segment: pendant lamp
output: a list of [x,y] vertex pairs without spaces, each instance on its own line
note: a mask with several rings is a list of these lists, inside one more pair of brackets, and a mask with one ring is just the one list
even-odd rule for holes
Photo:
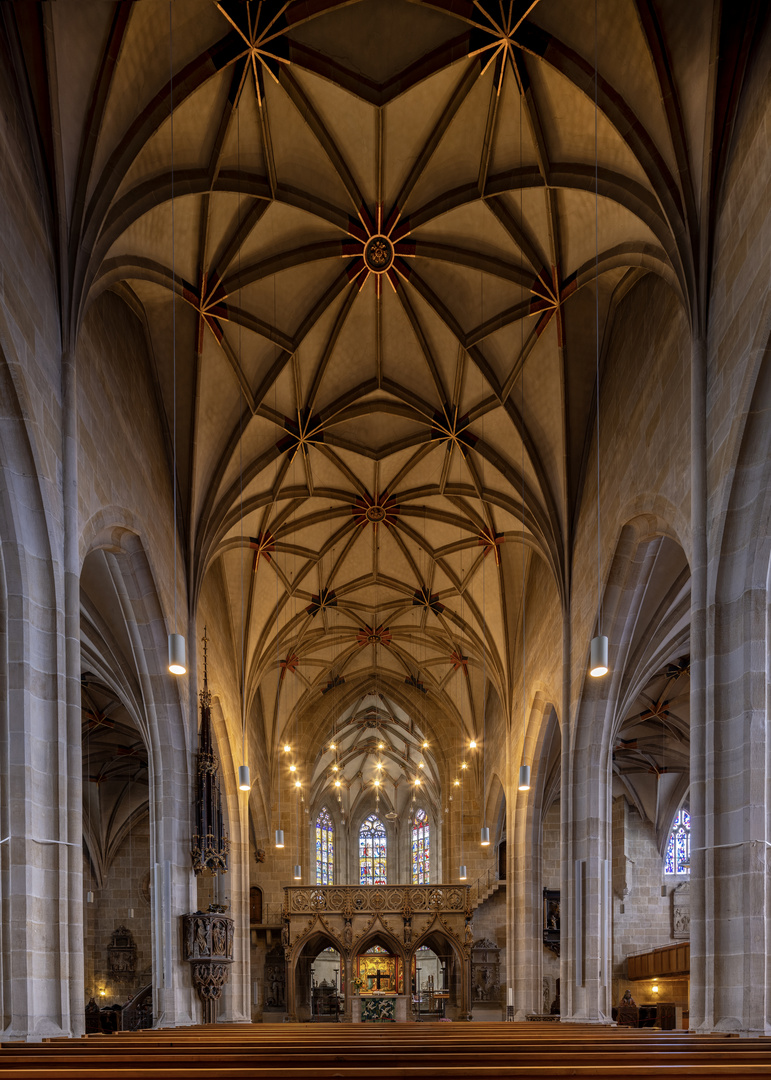
[[293,876],[294,880],[301,880],[302,876],[301,866],[299,864],[295,864],[294,869]]
[[[177,626],[177,506],[176,399],[176,302],[174,200],[174,138],[173,115],[173,57],[171,4],[169,14],[170,58],[170,122],[171,144],[171,167],[172,269],[172,336],[173,392],[172,408],[173,416],[172,432],[173,448],[173,500],[172,507],[174,543],[174,625]],[[185,642],[184,637],[176,632],[168,634],[168,669],[170,673],[179,676],[186,674]]]
[[597,5],[595,0],[595,69],[594,73],[595,119],[595,335],[596,352],[595,363],[597,486],[597,559],[598,633],[591,641],[589,675],[596,678],[606,675],[609,669],[608,654],[608,637],[602,634],[601,550],[600,483],[600,404],[599,341],[599,252],[598,229],[598,47],[597,24]]
[[276,848],[284,848],[284,829],[277,829],[275,832],[275,844]]
[[530,790],[530,765],[521,765],[519,772],[519,780],[518,791],[526,791]]
[[250,770],[248,765],[239,765],[238,770],[239,789],[242,791],[249,791],[251,786],[250,777]]
[[481,846],[489,846],[490,842],[490,832],[489,827],[481,827],[480,834],[480,842]]
[[591,640],[590,661],[590,665],[589,674],[593,677],[600,677],[606,675],[609,669],[608,656],[608,638],[604,635],[597,635]]
[[467,880],[467,870],[466,865],[461,865],[459,868],[459,880]]

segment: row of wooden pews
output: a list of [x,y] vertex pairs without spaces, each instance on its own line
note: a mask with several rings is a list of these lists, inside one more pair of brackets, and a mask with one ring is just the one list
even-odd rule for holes
[[0,1080],[62,1080],[87,1077],[154,1079],[194,1076],[326,1080],[384,1074],[392,1078],[418,1077],[422,1080],[460,1080],[468,1077],[601,1078],[608,1080],[661,1077],[708,1078],[771,1077],[771,1040],[671,1032],[532,1022],[520,1024],[482,1023],[463,1024],[219,1025],[98,1035],[73,1040],[57,1039],[38,1044],[0,1043]]

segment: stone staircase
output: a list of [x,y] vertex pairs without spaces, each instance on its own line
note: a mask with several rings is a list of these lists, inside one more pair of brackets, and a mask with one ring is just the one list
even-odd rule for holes
[[506,884],[505,878],[498,878],[491,869],[487,874],[477,879],[472,886],[472,910],[475,910],[501,888],[505,888]]

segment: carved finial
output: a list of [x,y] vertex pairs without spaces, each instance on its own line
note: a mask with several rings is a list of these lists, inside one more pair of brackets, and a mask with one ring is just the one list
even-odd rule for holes
[[204,689],[208,688],[207,665],[207,652],[208,638],[206,632],[206,627],[204,627],[204,634],[202,639],[203,647],[204,672],[203,677]]

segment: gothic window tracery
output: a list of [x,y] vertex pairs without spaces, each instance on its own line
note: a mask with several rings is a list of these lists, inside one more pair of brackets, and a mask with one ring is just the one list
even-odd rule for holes
[[316,875],[316,883],[322,885],[330,885],[334,883],[334,826],[328,809],[324,806],[318,814],[315,825]]
[[370,814],[362,824],[359,831],[359,851],[360,885],[387,885],[387,840],[385,827],[376,814]]
[[415,813],[412,820],[411,848],[412,868],[412,884],[429,884],[429,867],[430,847],[429,824],[425,809],[418,809]]
[[666,849],[664,873],[670,875],[690,874],[690,813],[683,807],[675,816]]

